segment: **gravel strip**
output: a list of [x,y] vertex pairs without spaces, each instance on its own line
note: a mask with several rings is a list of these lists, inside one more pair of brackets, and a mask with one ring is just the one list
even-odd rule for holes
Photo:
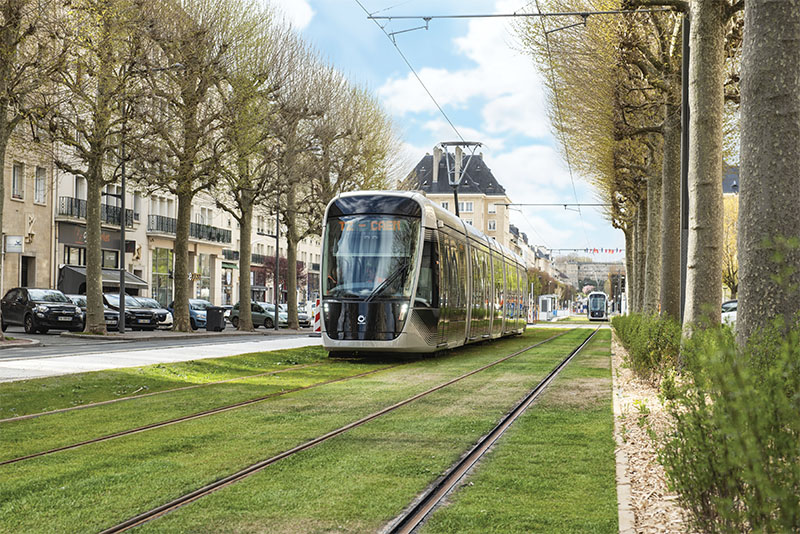
[[[635,532],[645,534],[659,534],[686,533],[688,529],[684,511],[677,502],[677,495],[669,490],[663,467],[658,463],[656,450],[652,439],[647,431],[647,425],[660,436],[669,429],[671,420],[658,398],[658,390],[651,385],[637,379],[631,370],[623,365],[627,353],[614,332],[612,343],[615,408],[616,423],[619,430],[617,442],[617,457],[625,459],[618,468],[625,471],[624,476],[620,473],[618,482],[621,486],[627,482],[629,486],[630,501],[628,505],[633,511]],[[627,503],[620,502],[621,509]],[[623,493],[628,489],[621,488]]]

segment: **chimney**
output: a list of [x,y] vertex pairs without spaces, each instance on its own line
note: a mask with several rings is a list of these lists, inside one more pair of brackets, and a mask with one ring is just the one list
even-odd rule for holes
[[440,147],[436,146],[433,151],[433,176],[432,181],[435,185],[438,181],[439,164],[442,156],[442,150]]

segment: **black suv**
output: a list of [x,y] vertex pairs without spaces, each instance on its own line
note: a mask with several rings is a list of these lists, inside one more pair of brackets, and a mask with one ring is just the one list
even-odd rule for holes
[[[86,314],[87,308],[87,299],[85,295],[67,295],[68,298],[77,306],[81,309],[82,315],[82,329],[85,329]],[[104,305],[104,316],[106,327],[115,328],[118,326],[119,318],[119,312],[111,309]]]
[[[155,330],[158,326],[158,322],[153,310],[144,308],[133,296],[125,295],[125,322],[126,326],[133,330]],[[119,294],[115,294],[108,293],[103,295],[104,304],[108,307],[114,310],[119,310]]]
[[79,332],[82,328],[82,313],[78,307],[60,291],[51,289],[23,288],[10,289],[0,302],[0,309],[2,313],[2,319],[0,326],[4,332],[8,325],[22,325],[28,334],[38,332],[45,333],[50,329],[61,329]]

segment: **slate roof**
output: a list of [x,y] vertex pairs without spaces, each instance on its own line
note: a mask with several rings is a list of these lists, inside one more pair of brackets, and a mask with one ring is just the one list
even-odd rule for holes
[[[471,193],[495,196],[506,194],[504,187],[499,183],[485,163],[481,154],[475,154],[470,161],[467,169],[462,169],[462,176],[461,183],[458,189],[459,193],[469,194]],[[444,156],[439,163],[438,181],[434,184],[432,171],[433,163],[433,156],[427,153],[416,166],[411,174],[413,178],[412,187],[430,194],[452,194],[452,189],[449,183],[446,163]],[[455,158],[454,154],[448,154],[451,169],[453,169]],[[469,156],[465,154],[462,162],[467,163]]]
[[739,166],[732,166],[724,164],[723,179],[722,188],[723,186],[723,194],[738,194],[740,191],[740,187]]

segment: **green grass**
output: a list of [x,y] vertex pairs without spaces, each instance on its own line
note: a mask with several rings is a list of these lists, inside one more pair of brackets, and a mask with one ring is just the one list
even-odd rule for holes
[[577,332],[459,382],[457,386],[442,390],[312,449],[271,466],[259,474],[145,526],[143,532],[352,532],[374,532],[394,516],[488,430],[565,355],[578,338],[586,337],[588,332]]
[[451,498],[451,504],[436,510],[422,530],[425,534],[456,533],[609,533],[618,533],[610,362],[610,330],[601,330],[540,398],[506,433],[469,479]]
[[[53,532],[98,530],[305,441],[534,342],[552,336],[554,331],[538,330],[527,336],[463,349],[442,358],[424,360],[366,377],[292,394],[238,410],[15,464],[0,467],[0,532]],[[403,500],[423,486],[459,452],[463,441],[475,440],[487,423],[483,419],[472,429],[471,418],[463,418],[454,413],[452,417],[422,419],[423,424],[438,423],[462,441],[443,458],[434,454],[436,461],[416,468],[414,461],[407,462],[407,468],[418,471],[419,481],[404,492],[401,499],[390,499],[392,511],[405,504]],[[584,336],[586,332],[569,334],[524,356],[528,358],[549,358],[551,363],[571,342],[568,338]],[[334,468],[319,475],[329,479],[334,487],[360,486],[371,477],[358,481]],[[356,448],[359,453],[370,455],[374,445],[400,447],[406,441],[384,440],[379,433]],[[291,485],[305,487],[309,484],[296,472],[289,477],[294,481],[278,488],[279,493],[296,491]],[[135,411],[140,400],[97,408],[101,409],[122,406]],[[510,361],[504,375],[507,382],[517,381]],[[470,378],[478,388],[486,379],[479,376]],[[445,409],[455,409],[460,402],[443,403]],[[435,443],[442,438],[435,432],[427,438]],[[409,417],[416,417],[414,409],[408,409]],[[384,461],[375,456],[375,467]]]
[[[185,362],[171,363],[76,374],[4,383],[0,384],[0,419],[58,409],[196,384],[200,384],[282,369],[288,366],[327,360],[327,353],[320,347],[305,347],[278,351],[254,353],[222,358],[202,359]],[[202,347],[197,352],[202,355]]]

